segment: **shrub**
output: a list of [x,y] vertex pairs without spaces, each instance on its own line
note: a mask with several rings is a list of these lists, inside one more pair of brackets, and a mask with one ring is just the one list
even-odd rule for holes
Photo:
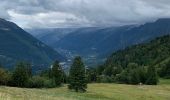
[[50,79],[46,79],[44,82],[44,87],[47,88],[52,88],[56,87],[56,85],[54,81],[55,80]]
[[146,84],[151,85],[157,85],[158,81],[158,77],[156,69],[154,66],[149,66],[151,67],[148,67],[147,73],[147,77]]
[[114,82],[114,77],[111,76],[101,75],[97,77],[97,82],[100,83],[110,83]]
[[9,76],[8,72],[1,68],[0,69],[0,85],[7,85],[7,83],[8,83],[10,79],[10,74]]
[[44,86],[45,79],[42,77],[38,76],[34,76],[28,80],[27,85],[26,87],[31,88],[43,88]]

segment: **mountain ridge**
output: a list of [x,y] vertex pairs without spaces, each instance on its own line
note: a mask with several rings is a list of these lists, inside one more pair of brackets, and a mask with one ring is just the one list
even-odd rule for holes
[[[55,60],[64,60],[65,58],[61,56],[61,55],[45,44],[38,40],[28,33],[14,23],[9,21],[3,20],[5,19],[0,19],[0,42],[1,40],[0,47],[1,47],[0,50],[1,59],[3,59],[3,62],[0,63],[2,64],[11,68],[12,68],[11,66],[15,64],[18,61],[27,61],[31,63],[35,66],[40,66],[44,68]],[[5,57],[8,58],[10,58],[10,62],[7,58],[5,62],[4,56]]]
[[[61,39],[50,44],[46,43],[57,50],[61,53],[66,56],[70,54],[73,55],[68,59],[72,59],[75,55],[79,55],[83,57],[88,63],[89,59],[94,59],[100,62],[102,62],[113,52],[118,50],[123,49],[129,46],[141,43],[144,43],[149,41],[157,37],[165,35],[170,34],[170,18],[165,18],[167,19],[161,18],[163,19],[159,19],[154,22],[152,22],[146,23],[142,25],[132,25],[117,27],[102,27],[92,28],[94,27],[88,28],[80,28],[66,35]],[[42,42],[43,40],[40,39]]]

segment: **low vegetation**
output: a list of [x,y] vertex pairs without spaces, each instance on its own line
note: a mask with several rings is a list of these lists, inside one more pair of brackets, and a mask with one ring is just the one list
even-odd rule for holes
[[28,63],[23,62],[17,63],[14,71],[12,72],[8,72],[4,70],[6,69],[0,68],[0,85],[13,86],[13,87],[30,88],[51,88],[60,87],[65,83],[69,83],[68,88],[77,92],[85,92],[87,87],[87,81],[86,76],[84,63],[82,62],[81,57],[75,57],[75,59],[70,69],[69,75],[66,75],[62,68],[59,64],[58,60],[54,62],[50,69],[41,72],[41,73],[34,75],[32,73],[31,65]]
[[42,71],[41,73],[37,74],[32,74],[32,69],[30,64],[25,62],[20,62],[16,64],[14,71],[10,72],[5,70],[6,69],[0,68],[0,85],[4,85],[16,87],[29,88],[49,88],[61,86],[65,81],[64,72],[60,66],[58,61],[55,61],[52,67],[46,71]]
[[68,90],[66,85],[62,86],[63,87],[46,89],[45,88],[41,89],[33,89],[23,88],[9,87],[1,86],[0,89],[0,100],[170,100],[170,80],[161,79],[159,84],[155,86],[151,85],[134,85],[114,84],[98,83],[92,84],[88,84],[87,92],[85,93],[76,93]]

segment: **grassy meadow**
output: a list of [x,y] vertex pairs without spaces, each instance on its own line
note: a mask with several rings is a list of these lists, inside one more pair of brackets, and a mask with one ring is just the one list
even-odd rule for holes
[[98,84],[90,84],[88,85],[88,89],[86,93],[76,93],[68,90],[66,85],[62,87],[58,88],[44,89],[30,89],[22,88],[10,87],[0,86],[0,100],[170,100],[170,80],[162,80],[161,78],[159,85],[155,86],[149,86],[143,85],[141,86],[137,85],[133,85],[115,84],[102,84],[104,83]]

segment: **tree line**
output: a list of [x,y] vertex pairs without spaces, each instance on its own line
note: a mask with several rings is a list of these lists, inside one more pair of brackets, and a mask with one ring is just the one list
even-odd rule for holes
[[[31,64],[23,62],[20,62],[16,64],[14,71],[10,72],[11,71],[6,71],[1,65],[0,70],[0,85],[2,85],[26,88],[51,88],[63,86],[64,83],[68,84],[68,89],[73,90],[77,92],[85,92],[87,88],[87,83],[115,83],[136,84],[141,84],[156,85],[158,82],[158,74],[156,68],[152,66],[151,67],[145,66],[139,66],[138,64],[134,63],[129,63],[126,68],[118,67],[114,67],[112,70],[112,66],[108,67],[103,66],[99,66],[95,68],[85,68],[85,66],[81,58],[82,57],[76,57],[70,67],[69,74],[66,74],[62,68],[59,63],[59,61],[55,61],[52,65],[52,67],[39,73],[40,74],[33,75],[32,72]],[[165,68],[167,67],[162,67]]]
[[81,57],[75,57],[75,58],[69,72],[69,75],[66,75],[64,71],[61,66],[60,67],[59,61],[55,61],[50,68],[39,73],[40,74],[33,75],[32,72],[31,64],[24,62],[20,62],[15,65],[15,67],[14,71],[11,72],[6,70],[1,66],[0,67],[0,85],[12,86],[16,87],[27,88],[50,88],[59,87],[66,83],[68,84],[68,89],[73,90],[77,92],[85,92],[87,87],[87,82],[86,78],[85,67],[82,61]]
[[129,84],[136,85],[140,84],[153,85],[157,85],[159,81],[159,76],[155,67],[153,66],[141,66],[135,63],[129,63],[126,68],[123,69],[123,68],[119,66],[120,67],[115,67],[109,66],[111,67],[99,66],[99,67],[88,70],[88,78],[87,76],[88,82],[107,83],[112,83]]

